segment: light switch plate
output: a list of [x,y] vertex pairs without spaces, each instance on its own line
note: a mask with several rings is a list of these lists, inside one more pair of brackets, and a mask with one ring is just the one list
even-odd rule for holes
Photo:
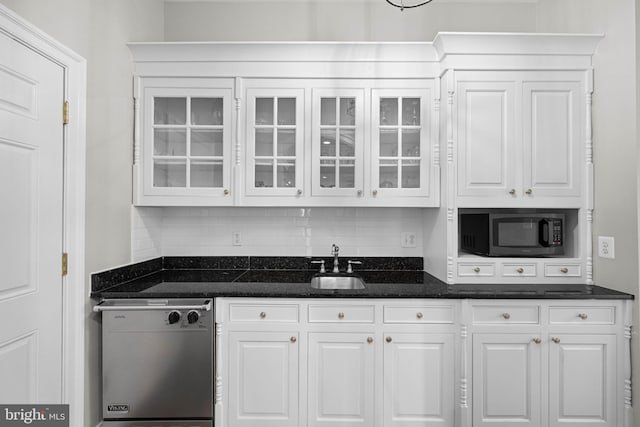
[[615,258],[615,246],[614,237],[604,236],[598,236],[598,253],[599,257],[613,259]]

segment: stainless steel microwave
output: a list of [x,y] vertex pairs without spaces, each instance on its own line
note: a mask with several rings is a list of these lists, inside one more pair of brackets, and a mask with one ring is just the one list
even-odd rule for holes
[[484,213],[460,213],[459,217],[460,237],[460,250],[467,252],[485,256],[508,257],[543,257],[562,256],[564,252],[565,237],[564,233],[565,225],[565,215],[561,213],[502,213],[486,212]]

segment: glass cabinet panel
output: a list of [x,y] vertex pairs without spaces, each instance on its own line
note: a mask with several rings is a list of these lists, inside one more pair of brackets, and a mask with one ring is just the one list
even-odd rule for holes
[[298,99],[294,97],[262,96],[256,96],[254,100],[255,109],[253,123],[253,145],[252,149],[253,159],[253,166],[254,188],[290,188],[296,186],[296,177],[298,135]]
[[406,188],[420,188],[421,176],[421,154],[422,134],[423,130],[421,124],[421,97],[411,97],[393,96],[393,97],[379,97],[378,135],[378,169],[379,187],[399,189]]
[[224,186],[224,144],[225,138],[224,97],[162,97],[158,96],[153,98],[153,187],[207,188],[219,188]]
[[356,99],[352,97],[321,97],[320,102],[320,150],[320,188],[355,188],[354,172],[356,147],[355,142],[356,130],[355,126],[356,108]]

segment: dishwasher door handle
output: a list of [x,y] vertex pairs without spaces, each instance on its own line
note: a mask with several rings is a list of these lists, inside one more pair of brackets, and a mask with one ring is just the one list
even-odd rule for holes
[[[211,311],[212,307],[212,300],[204,300],[203,304],[141,304],[137,305],[133,304],[123,304],[111,303],[108,305],[103,305],[108,301],[114,301],[112,300],[106,300],[102,301],[93,307],[93,311],[97,313],[105,311],[140,311],[163,310],[190,310]],[[119,300],[123,302],[127,300]]]

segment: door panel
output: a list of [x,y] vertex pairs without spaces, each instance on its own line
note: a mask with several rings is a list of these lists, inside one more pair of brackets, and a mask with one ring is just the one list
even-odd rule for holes
[[229,373],[229,426],[282,427],[298,425],[298,354],[297,333],[229,332],[229,358],[230,362]]
[[550,379],[549,403],[550,427],[557,427],[566,425],[613,426],[617,425],[615,407],[616,397],[615,386],[616,382],[615,361],[615,335],[559,335],[552,337],[559,342],[550,341],[549,375]]
[[531,196],[580,196],[580,164],[583,160],[579,136],[582,135],[582,126],[578,109],[580,105],[580,84],[576,82],[523,82],[523,89],[524,183],[524,188],[532,190]]
[[384,345],[384,425],[390,427],[415,427],[446,426],[453,425],[454,411],[453,395],[454,379],[454,362],[453,335],[441,334],[411,334],[387,333]]
[[373,426],[374,372],[374,344],[366,341],[372,334],[336,333],[311,333],[309,337],[309,385],[308,396],[309,426],[321,426],[328,425],[345,427],[354,426]]
[[516,187],[515,174],[517,165],[515,139],[515,82],[463,82],[458,85],[458,196],[495,196],[506,197],[511,189]]
[[[62,388],[62,286],[61,267],[63,210],[63,134],[62,111],[64,96],[64,70],[58,65],[18,42],[0,35],[0,50],[4,53],[0,59],[0,197],[3,201],[0,207],[0,269],[3,273],[0,282],[0,311],[5,319],[12,319],[0,331],[0,354],[3,384],[11,384],[11,390],[0,390],[0,401],[6,402],[24,398],[20,403],[60,403]],[[20,384],[16,393],[14,384]]]
[[507,425],[540,426],[540,399],[541,381],[539,373],[541,368],[541,346],[532,341],[533,337],[528,334],[475,334],[473,340],[473,426],[502,426]]

